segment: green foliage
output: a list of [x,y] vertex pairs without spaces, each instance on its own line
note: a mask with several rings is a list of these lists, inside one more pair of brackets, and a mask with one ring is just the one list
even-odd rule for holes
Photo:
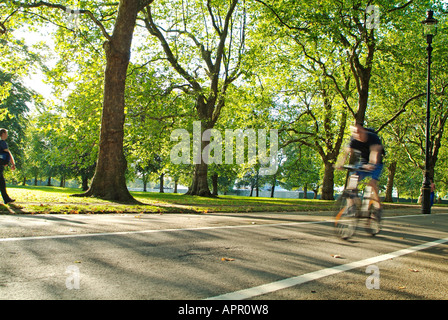
[[[128,164],[128,180],[155,181],[162,175],[183,185],[190,185],[193,165],[174,165],[169,158],[171,148],[170,133],[176,129],[187,129],[191,134],[193,121],[203,116],[198,108],[199,97],[214,106],[207,113],[212,114],[215,128],[223,133],[225,129],[278,129],[283,150],[278,154],[282,160],[277,176],[256,181],[260,183],[277,183],[291,189],[308,186],[314,189],[323,185],[333,164],[348,138],[348,125],[356,119],[366,119],[367,125],[379,129],[387,149],[386,166],[392,161],[398,161],[395,186],[401,195],[418,196],[424,161],[424,129],[426,69],[426,42],[421,36],[421,23],[427,9],[432,7],[439,22],[439,35],[434,39],[431,123],[431,153],[437,189],[444,196],[448,190],[445,170],[448,159],[446,125],[447,113],[448,62],[445,58],[448,52],[446,5],[443,1],[420,0],[398,3],[386,0],[374,1],[380,13],[378,27],[368,29],[366,23],[371,16],[365,10],[372,1],[320,1],[316,2],[291,0],[238,1],[223,49],[225,55],[219,56],[219,45],[230,0],[155,1],[151,7],[152,18],[170,47],[172,57],[168,56],[158,39],[147,30],[147,9],[139,13],[127,77],[124,149]],[[65,1],[64,5],[89,11],[105,29],[86,15],[80,15],[76,26],[69,25],[67,13],[59,8],[36,6],[37,2],[23,1],[21,10],[17,2],[0,1],[0,125],[10,130],[10,144],[20,168],[15,177],[21,181],[48,176],[88,181],[92,176],[97,159],[103,95],[105,58],[103,48],[105,33],[113,29],[118,3],[80,0]],[[218,175],[218,189],[227,192],[236,180],[251,185],[257,177],[257,164],[249,163],[243,165],[230,164],[210,166],[209,177]],[[46,100],[24,86],[22,79],[39,68],[54,91],[51,100]],[[44,36],[45,41],[36,41],[32,46],[16,36],[17,32],[30,30]],[[335,185],[340,186],[344,183],[344,173],[336,172]],[[220,62],[212,68],[209,62]]]
[[7,129],[9,134],[8,141],[8,145],[11,151],[17,158],[17,165],[19,168],[22,164],[23,150],[23,145],[25,141],[24,137],[28,127],[27,113],[29,110],[28,104],[34,101],[33,97],[34,93],[25,87],[18,78],[10,74],[3,73],[0,68],[0,87],[5,89],[4,99],[1,100],[0,105],[0,127]]

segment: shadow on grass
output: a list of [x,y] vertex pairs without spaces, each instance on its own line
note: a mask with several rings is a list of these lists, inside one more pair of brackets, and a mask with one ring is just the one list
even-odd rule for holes
[[244,213],[267,212],[304,212],[327,211],[333,207],[333,202],[329,201],[305,199],[263,198],[235,196],[221,195],[217,197],[204,197],[170,193],[130,192],[137,202],[133,203],[125,203],[92,197],[86,197],[72,196],[80,194],[80,189],[40,186],[9,187],[16,193],[14,197],[18,200],[14,209],[6,210],[7,212],[24,213],[61,213],[65,214],[90,213],[176,213],[204,214],[211,213]]
[[22,207],[19,205],[15,204],[11,204],[5,205],[6,204],[1,204],[0,209],[0,213],[3,214],[25,214],[28,212],[24,212]]

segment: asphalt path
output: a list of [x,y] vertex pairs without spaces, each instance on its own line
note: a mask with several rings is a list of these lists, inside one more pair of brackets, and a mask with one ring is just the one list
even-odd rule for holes
[[382,232],[374,237],[368,235],[361,229],[348,241],[335,237],[330,216],[326,213],[187,214],[143,215],[139,214],[103,215],[0,215],[0,299],[115,300],[189,300],[200,301],[209,299],[254,300],[440,300],[448,300],[448,210],[434,208],[432,215],[420,215],[417,210],[407,209],[387,212]]

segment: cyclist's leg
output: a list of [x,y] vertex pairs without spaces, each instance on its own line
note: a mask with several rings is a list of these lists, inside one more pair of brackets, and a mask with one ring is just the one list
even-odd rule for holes
[[381,209],[381,201],[379,195],[379,193],[378,180],[376,180],[372,178],[368,184],[371,187],[372,191],[370,196],[371,200],[375,200],[373,202],[374,207],[378,209]]
[[346,200],[347,207],[350,207],[356,204],[355,199],[354,195],[357,195],[357,192],[358,182],[360,179],[358,172],[353,172],[349,175],[348,179],[344,193],[345,194],[347,195]]
[[383,167],[383,165],[381,164],[377,164],[375,169],[371,172],[371,179],[368,185],[372,187],[373,192],[371,196],[371,197],[374,201],[374,205],[376,209],[381,209],[381,203],[379,195],[379,190],[378,183],[380,179]]

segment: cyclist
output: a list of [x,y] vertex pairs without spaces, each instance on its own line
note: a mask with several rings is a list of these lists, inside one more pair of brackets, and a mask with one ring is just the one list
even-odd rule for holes
[[335,166],[337,169],[341,169],[349,154],[352,155],[356,152],[360,157],[361,166],[364,170],[368,170],[368,172],[362,171],[355,172],[359,177],[359,181],[360,181],[367,177],[372,177],[368,185],[372,187],[373,193],[374,205],[381,215],[381,204],[379,194],[378,182],[382,173],[384,149],[380,138],[373,130],[364,128],[363,124],[357,123],[351,127],[352,136],[349,145],[345,148],[342,156]]

